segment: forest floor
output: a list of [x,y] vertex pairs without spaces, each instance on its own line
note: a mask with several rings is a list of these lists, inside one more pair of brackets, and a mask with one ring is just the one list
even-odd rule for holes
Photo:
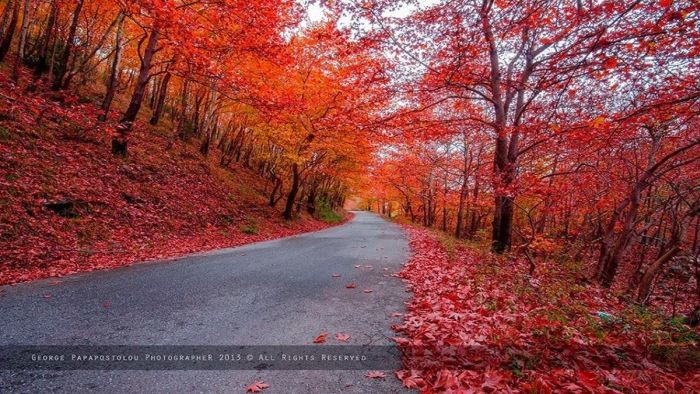
[[394,339],[404,351],[404,368],[396,373],[405,386],[427,392],[517,391],[542,393],[557,392],[698,392],[700,387],[699,355],[697,349],[700,336],[677,318],[669,319],[660,313],[628,303],[595,286],[582,281],[578,265],[572,262],[551,262],[538,265],[532,276],[528,276],[528,264],[524,261],[492,255],[484,245],[458,240],[441,232],[405,225],[413,256],[400,274],[413,294],[404,322],[393,327],[400,337]]
[[234,163],[226,168],[221,167],[215,151],[204,158],[193,144],[179,141],[166,121],[163,126],[152,127],[142,120],[137,123],[130,137],[129,155],[125,158],[113,156],[110,151],[112,122],[97,123],[98,110],[88,99],[38,90],[35,94],[13,84],[4,71],[0,73],[0,285],[91,270],[112,268],[146,260],[169,258],[188,253],[238,245],[321,229],[337,223],[320,221],[305,214],[295,221],[283,221],[279,210],[267,205],[265,180],[249,170]]

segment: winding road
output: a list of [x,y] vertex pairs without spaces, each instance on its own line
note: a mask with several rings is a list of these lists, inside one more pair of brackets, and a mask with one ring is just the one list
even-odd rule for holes
[[[408,296],[402,282],[391,275],[399,270],[408,257],[408,246],[401,228],[367,212],[357,212],[349,223],[318,232],[188,256],[171,261],[138,264],[123,268],[0,287],[0,346],[15,345],[311,345],[315,337],[324,331],[329,333],[326,343],[312,346],[359,345],[389,345],[393,335],[390,326],[401,319],[392,313],[403,310]],[[334,393],[338,392],[377,393],[403,392],[401,385],[388,367],[385,379],[369,379],[365,370],[273,370],[258,370],[73,370],[0,370],[0,392],[222,392],[244,392],[246,385],[261,379],[270,385],[263,393]],[[346,344],[334,338],[334,333],[347,333],[350,337]],[[350,283],[356,284],[356,288],[345,288]]]

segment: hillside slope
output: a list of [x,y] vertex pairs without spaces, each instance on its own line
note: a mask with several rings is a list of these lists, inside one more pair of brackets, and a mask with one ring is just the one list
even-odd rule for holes
[[242,167],[221,168],[215,152],[205,159],[193,145],[177,140],[166,127],[152,128],[139,121],[130,139],[130,152],[127,158],[113,157],[109,147],[111,124],[96,122],[97,110],[91,103],[82,103],[75,97],[38,92],[30,93],[13,85],[4,73],[0,73],[0,285],[39,278],[120,266],[143,260],[165,258],[191,252],[230,246],[320,229],[330,224],[304,216],[293,222],[283,221],[277,209],[267,206],[263,192],[266,187],[265,181]]

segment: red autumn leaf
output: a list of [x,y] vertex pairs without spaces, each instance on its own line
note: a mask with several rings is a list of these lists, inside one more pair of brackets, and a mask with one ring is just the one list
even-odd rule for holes
[[313,343],[319,344],[321,343],[325,343],[328,334],[327,332],[323,332],[317,336],[313,341]]
[[501,382],[502,378],[497,372],[498,371],[490,371],[485,374],[485,379],[481,387],[485,390],[492,390],[496,388],[500,382]]
[[371,293],[374,291],[371,289],[364,289],[363,292],[366,293]]
[[600,387],[600,385],[596,377],[596,374],[592,372],[583,370],[576,370],[576,374],[579,383],[588,389],[595,391]]
[[369,371],[366,375],[366,377],[374,379],[384,379],[386,376],[387,375],[383,372],[379,371]]
[[662,7],[667,8],[671,6],[672,6],[673,0],[659,0],[659,5]]
[[256,381],[246,387],[246,392],[257,393],[262,391],[270,387],[269,384],[268,384],[263,381]]
[[616,67],[618,63],[618,62],[616,57],[608,57],[603,63],[603,67],[607,69],[612,69]]
[[401,380],[405,387],[412,389],[420,389],[426,386],[426,382],[414,371],[400,370],[395,373],[398,379]]
[[345,286],[347,287],[345,288],[352,289],[356,288],[356,284],[354,283],[349,283]]
[[436,379],[433,384],[433,388],[440,389],[440,388],[445,389],[452,389],[459,384],[458,383],[457,377],[448,370],[439,371]]
[[350,335],[343,333],[337,333],[336,332],[335,337],[338,341],[346,342],[349,340],[350,336]]

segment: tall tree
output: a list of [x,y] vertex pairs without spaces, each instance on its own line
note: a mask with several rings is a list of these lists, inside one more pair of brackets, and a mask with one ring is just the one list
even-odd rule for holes
[[64,87],[64,79],[68,70],[68,65],[73,47],[74,47],[76,37],[75,37],[78,26],[80,15],[84,2],[84,0],[77,0],[76,6],[73,12],[72,17],[67,36],[65,39],[63,50],[58,60],[57,69],[52,85],[52,90],[58,90]]

